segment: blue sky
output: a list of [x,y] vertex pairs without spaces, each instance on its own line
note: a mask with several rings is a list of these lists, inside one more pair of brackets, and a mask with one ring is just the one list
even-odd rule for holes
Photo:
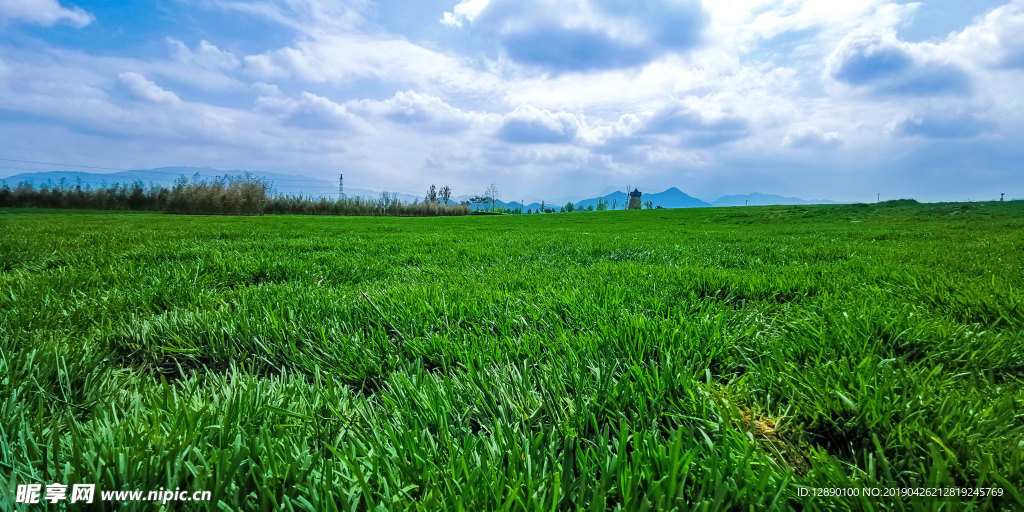
[[[888,1],[774,0],[620,2],[613,0],[426,0],[415,2],[356,0],[159,0],[152,2],[0,0],[0,156],[9,159],[127,168],[192,165],[292,173],[333,179],[343,171],[349,184],[419,194],[431,183],[452,185],[457,195],[479,193],[494,180],[505,198],[553,201],[586,197],[631,185],[655,192],[673,185],[704,199],[754,191],[849,201],[910,197],[931,201],[1024,197],[1024,95],[1024,0],[905,2]],[[53,166],[0,161],[0,176]]]

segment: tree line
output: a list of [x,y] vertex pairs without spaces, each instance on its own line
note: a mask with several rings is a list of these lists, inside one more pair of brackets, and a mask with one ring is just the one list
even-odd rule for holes
[[50,182],[38,186],[25,182],[12,187],[5,183],[0,186],[0,207],[21,207],[157,211],[179,214],[247,215],[282,214],[376,216],[444,216],[467,215],[472,212],[467,205],[447,204],[451,194],[450,188],[446,186],[444,205],[438,201],[406,203],[399,200],[395,194],[382,193],[378,198],[353,197],[333,200],[327,198],[276,194],[270,182],[249,173],[237,176],[223,176],[208,181],[196,175],[192,179],[182,176],[170,187],[155,185],[144,186],[141,181],[97,187],[83,186],[79,180],[72,184],[64,180],[56,184]]
[[[169,187],[154,185],[145,186],[141,181],[92,188],[78,180],[73,184],[63,180],[56,184],[50,182],[37,186],[25,181],[12,188],[6,183],[0,184],[0,207],[25,207],[118,210],[160,211],[177,214],[255,215],[283,214],[358,216],[447,216],[466,215],[481,211],[483,205],[489,213],[528,214],[615,210],[619,205],[617,200],[607,201],[603,199],[584,208],[571,202],[556,206],[541,202],[538,209],[504,208],[497,204],[500,192],[493,181],[482,194],[472,196],[460,202],[453,200],[451,187],[430,185],[422,201],[405,202],[386,192],[375,198],[358,197],[335,199],[296,195],[276,194],[271,183],[250,173],[235,176],[227,175],[207,181],[196,174],[191,179],[182,176]],[[644,206],[649,209],[654,207],[650,200]]]

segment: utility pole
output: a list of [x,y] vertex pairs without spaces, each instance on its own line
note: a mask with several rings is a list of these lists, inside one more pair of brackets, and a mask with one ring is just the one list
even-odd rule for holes
[[879,192],[876,196],[876,203],[880,202],[880,194]]
[[747,200],[749,199],[745,200],[745,206],[749,206],[749,200]]
[[343,189],[343,174],[339,173],[339,184],[338,195],[338,199],[344,199],[345,197]]

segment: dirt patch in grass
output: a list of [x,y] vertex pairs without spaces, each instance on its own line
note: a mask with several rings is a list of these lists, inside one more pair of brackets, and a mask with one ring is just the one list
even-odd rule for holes
[[800,443],[798,435],[784,427],[780,427],[778,419],[760,415],[754,412],[748,407],[735,407],[719,393],[713,392],[709,394],[714,401],[734,412],[735,416],[739,418],[740,426],[743,430],[750,433],[750,438],[761,447],[778,463],[789,467],[799,476],[805,476],[812,468],[810,460],[807,454],[808,450],[806,446]]
[[743,427],[752,434],[755,440],[759,442],[777,462],[787,465],[792,468],[797,475],[804,476],[810,471],[811,465],[807,456],[790,435],[783,429],[778,428],[776,420],[771,418],[758,416],[748,409],[740,409],[739,412]]

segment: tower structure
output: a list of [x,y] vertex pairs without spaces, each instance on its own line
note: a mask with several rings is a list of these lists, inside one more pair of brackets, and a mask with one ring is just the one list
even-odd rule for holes
[[637,210],[641,209],[642,204],[641,201],[641,197],[642,193],[638,189],[634,188],[634,190],[628,194],[629,196],[628,209],[632,210],[636,209]]
[[339,184],[338,195],[338,199],[343,199],[345,198],[343,186],[343,174],[339,173]]

